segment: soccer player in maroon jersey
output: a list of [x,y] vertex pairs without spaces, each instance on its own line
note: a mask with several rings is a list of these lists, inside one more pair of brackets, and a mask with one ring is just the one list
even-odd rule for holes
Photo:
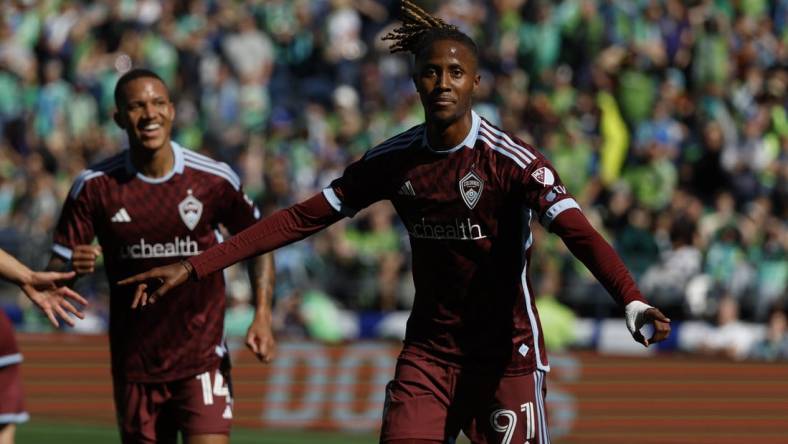
[[[86,300],[77,293],[62,284],[73,278],[75,273],[41,272],[34,272],[4,251],[0,249],[0,278],[18,285],[30,300],[34,302],[47,316],[55,327],[59,326],[57,316],[61,317],[66,323],[73,326],[75,324],[67,313],[71,313],[80,318],[84,318],[83,313],[71,304],[70,299],[83,305],[87,304]],[[4,311],[0,310],[0,444],[13,444],[16,425],[27,421],[29,416],[25,409],[19,365],[22,361],[22,356],[17,347],[11,323]]]
[[[134,292],[114,282],[157,265],[169,264],[197,254],[218,243],[220,224],[234,234],[250,226],[259,218],[259,212],[243,191],[238,177],[229,166],[184,148],[170,139],[175,110],[164,82],[153,72],[139,68],[125,73],[118,81],[115,92],[116,109],[115,121],[128,134],[129,148],[81,173],[70,189],[54,234],[52,268],[66,267],[68,260],[77,271],[89,271],[99,251],[89,245],[97,236],[110,285],[110,343],[114,392],[119,426],[123,443],[175,443],[179,430],[187,444],[228,443],[232,411],[228,357],[222,336],[226,294],[221,273],[182,287],[166,302],[137,311],[130,308]],[[270,360],[274,351],[270,306],[273,283],[273,261],[270,254],[255,258],[249,270],[258,309],[247,336],[247,344],[262,362]]]
[[[394,379],[387,386],[381,443],[451,443],[461,430],[475,443],[549,443],[544,405],[545,375],[549,367],[528,270],[533,239],[529,225],[535,220],[560,237],[626,311],[626,323],[635,340],[646,346],[665,339],[670,331],[669,320],[659,310],[648,305],[618,255],[590,225],[574,198],[569,194],[549,161],[537,150],[477,115],[471,108],[473,92],[480,82],[476,44],[455,27],[431,16],[408,1],[403,1],[404,24],[385,37],[394,41],[392,51],[410,51],[415,57],[414,83],[425,111],[427,121],[374,147],[319,194],[286,210],[279,211],[224,243],[182,263],[161,267],[125,280],[121,284],[139,283],[152,278],[165,281],[155,292],[138,285],[134,304],[159,301],[164,293],[184,283],[200,281],[238,260],[297,241],[379,200],[390,199],[409,233],[413,254],[413,275],[416,293]],[[638,331],[647,322],[656,328],[652,338],[646,338]]]

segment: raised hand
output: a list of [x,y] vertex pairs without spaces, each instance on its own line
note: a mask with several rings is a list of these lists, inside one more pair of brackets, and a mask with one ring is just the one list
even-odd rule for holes
[[[639,301],[635,301],[626,306],[626,324],[632,335],[635,340],[647,347],[651,344],[660,342],[668,338],[671,331],[670,320],[658,309],[647,305]],[[655,329],[651,338],[646,339],[640,331],[643,326],[650,323]]]
[[78,245],[73,249],[71,261],[73,270],[80,274],[87,274],[95,271],[95,264],[98,257],[102,251],[100,246],[96,245]]
[[[119,285],[126,285],[137,284],[131,308],[143,307],[149,303],[152,304],[170,290],[178,286],[187,281],[191,273],[191,265],[186,261],[180,262],[154,268],[146,272],[135,275],[118,282]],[[148,288],[153,289],[153,292],[149,294]]]
[[32,272],[26,282],[21,283],[20,287],[30,300],[42,311],[46,314],[53,326],[59,327],[57,316],[70,326],[74,326],[74,321],[68,313],[72,314],[80,319],[84,319],[84,314],[73,305],[70,300],[86,306],[88,301],[71,289],[65,286],[61,286],[60,282],[71,280],[75,277],[75,272],[62,273],[58,272]]

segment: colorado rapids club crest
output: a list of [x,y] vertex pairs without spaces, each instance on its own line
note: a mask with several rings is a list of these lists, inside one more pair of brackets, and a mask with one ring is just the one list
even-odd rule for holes
[[470,210],[475,207],[479,200],[483,190],[483,182],[475,173],[471,171],[459,181],[459,187],[462,198]]
[[188,196],[178,204],[179,213],[184,223],[190,230],[194,230],[198,223],[201,217],[203,209],[203,204],[192,195],[192,190],[188,189]]

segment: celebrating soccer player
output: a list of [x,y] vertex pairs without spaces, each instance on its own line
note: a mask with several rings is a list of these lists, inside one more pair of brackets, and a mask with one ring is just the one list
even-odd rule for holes
[[[394,379],[387,385],[381,443],[452,442],[461,429],[474,443],[505,442],[549,443],[544,404],[546,372],[550,370],[528,270],[533,242],[530,226],[535,220],[560,237],[625,310],[626,322],[635,340],[646,346],[665,339],[670,331],[669,320],[659,310],[648,305],[618,255],[590,225],[575,199],[568,193],[550,162],[538,150],[472,112],[472,97],[479,84],[477,46],[457,28],[431,16],[408,1],[403,1],[403,25],[384,37],[394,42],[390,50],[410,52],[416,58],[413,80],[425,111],[426,121],[374,147],[319,194],[267,218],[227,241],[181,263],[155,269],[121,282],[126,284],[161,278],[164,284],[153,292],[138,284],[134,303],[173,301],[173,296],[161,297],[179,284],[193,285],[213,276],[215,272],[239,260],[298,241],[379,200],[390,199],[408,231],[413,254],[413,275],[416,293]],[[639,330],[647,322],[655,326],[654,336],[646,339]]]
[[[217,229],[221,225],[233,233],[249,227],[259,218],[259,212],[243,192],[238,176],[226,165],[182,147],[170,139],[175,110],[166,85],[154,72],[137,68],[121,76],[115,90],[116,122],[127,134],[130,148],[90,168],[76,178],[64,206],[54,236],[52,268],[64,267],[69,260],[77,272],[91,272],[97,254],[103,254],[110,285],[110,342],[114,391],[120,431],[124,443],[175,443],[179,430],[187,444],[228,443],[232,413],[228,353],[223,341],[225,290],[221,273],[179,288],[171,299],[139,311],[131,310],[133,290],[115,285],[118,280],[158,265],[177,263],[218,243]],[[257,312],[247,335],[247,344],[262,362],[270,360],[274,351],[270,307],[273,280],[273,260],[270,254],[254,259],[249,275],[256,295]],[[96,236],[101,250],[89,245]]]

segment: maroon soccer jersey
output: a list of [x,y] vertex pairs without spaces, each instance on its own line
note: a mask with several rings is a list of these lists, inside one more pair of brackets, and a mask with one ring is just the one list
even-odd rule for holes
[[16,342],[12,325],[4,311],[0,310],[0,367],[20,363],[22,360],[22,356],[19,352]]
[[536,369],[549,370],[528,273],[532,237],[529,224],[535,219],[560,236],[571,252],[582,261],[622,307],[635,300],[646,302],[628,271],[613,249],[586,220],[575,200],[568,193],[550,164],[540,153],[518,139],[499,130],[473,112],[471,130],[463,142],[449,150],[436,151],[427,146],[424,125],[417,126],[377,146],[347,168],[344,175],[316,196],[274,214],[225,242],[190,260],[196,278],[201,279],[242,259],[273,250],[306,237],[382,198],[391,200],[409,232],[413,256],[413,275],[417,295],[409,321],[405,341],[406,349],[457,366],[498,368],[511,375],[529,373]]
[[407,327],[405,345],[429,351],[430,355],[452,364],[470,364],[501,365],[510,374],[528,373],[536,369],[549,370],[543,339],[528,270],[532,238],[530,224],[535,219],[547,227],[561,212],[579,206],[562,184],[551,164],[536,150],[472,113],[472,129],[464,141],[452,149],[437,152],[428,146],[423,125],[416,126],[369,151],[362,159],[349,166],[342,177],[334,181],[323,193],[334,208],[348,216],[378,200],[390,199],[409,233],[413,256],[413,276],[417,295]]
[[102,248],[111,293],[110,332],[113,372],[131,382],[163,382],[194,375],[215,366],[224,352],[222,342],[225,301],[224,281],[221,273],[215,273],[197,283],[191,282],[182,285],[154,304],[135,310],[130,309],[134,288],[116,286],[117,281],[157,266],[168,264],[196,254],[217,243],[219,223],[234,233],[252,224],[259,216],[258,211],[242,191],[240,180],[229,166],[183,148],[173,142],[174,166],[170,173],[160,178],[147,178],[133,167],[128,149],[82,172],[72,187],[61,214],[54,237],[53,253],[69,260],[75,245],[91,243],[96,236]]
[[6,424],[21,423],[29,421],[29,415],[25,409],[24,396],[19,365],[23,359],[16,342],[12,325],[4,311],[0,309],[0,427]]

